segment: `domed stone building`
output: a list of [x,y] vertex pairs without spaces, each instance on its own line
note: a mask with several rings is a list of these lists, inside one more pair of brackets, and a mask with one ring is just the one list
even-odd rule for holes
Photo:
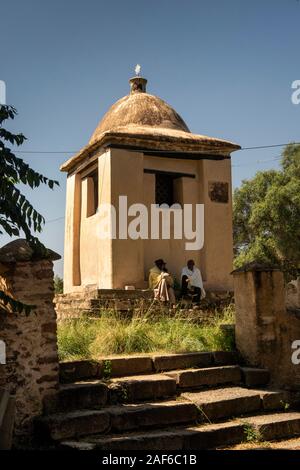
[[[130,93],[113,104],[98,125],[86,147],[62,165],[61,170],[68,173],[67,184],[64,265],[64,292],[79,291],[91,286],[100,289],[124,288],[128,284],[142,289],[147,286],[148,271],[156,258],[165,258],[169,270],[179,281],[181,269],[189,258],[193,258],[202,271],[204,283],[208,290],[230,290],[232,286],[230,272],[232,268],[232,223],[231,152],[241,147],[224,140],[191,133],[187,125],[174,109],[161,99],[146,92],[147,79],[137,76],[130,80]],[[204,246],[200,249],[186,250],[187,239],[184,235],[182,239],[171,234],[169,238],[151,237],[150,228],[148,237],[132,239],[117,230],[121,222],[118,215],[115,229],[118,236],[105,238],[99,236],[102,214],[98,210],[106,204],[119,207],[119,195],[127,196],[127,206],[143,203],[150,212],[151,205],[174,204],[178,206],[204,204]],[[109,223],[114,226],[112,215]]]

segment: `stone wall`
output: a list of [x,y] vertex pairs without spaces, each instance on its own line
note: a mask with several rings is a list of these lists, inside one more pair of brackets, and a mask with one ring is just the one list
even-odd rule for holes
[[300,364],[293,363],[292,356],[294,352],[293,345],[294,341],[300,340],[300,312],[295,309],[287,309],[285,303],[285,287],[283,273],[278,270],[254,264],[237,270],[233,273],[234,281],[236,312],[236,345],[245,362],[254,366],[269,368],[271,375],[271,380],[274,385],[289,389],[300,390]]
[[[137,309],[140,313],[143,311],[147,314],[150,307],[153,311],[153,292],[148,289],[124,290],[126,289],[102,289],[86,288],[84,291],[65,294],[57,294],[54,298],[55,308],[58,322],[68,320],[79,318],[84,314],[91,317],[98,317],[101,310],[109,310],[133,314]],[[216,315],[216,309],[221,310],[233,303],[233,292],[229,291],[207,291],[205,299],[201,301],[200,309],[195,312],[193,316],[200,322],[208,322],[214,319]],[[184,302],[179,299],[180,292],[177,292],[179,304],[181,301],[181,309],[190,319],[190,302]],[[156,309],[159,314],[162,309],[161,303]]]
[[0,318],[0,338],[5,341],[7,354],[6,363],[4,367],[6,387],[16,399],[15,435],[14,444],[18,445],[30,441],[32,436],[34,418],[43,412],[43,405],[46,398],[55,400],[58,387],[58,356],[57,349],[56,316],[53,303],[54,290],[53,281],[53,263],[51,259],[32,259],[32,254],[25,241],[18,240],[7,245],[0,250],[0,288],[16,299],[26,304],[35,306],[28,315],[24,312],[14,311],[10,306],[9,311],[1,309]]

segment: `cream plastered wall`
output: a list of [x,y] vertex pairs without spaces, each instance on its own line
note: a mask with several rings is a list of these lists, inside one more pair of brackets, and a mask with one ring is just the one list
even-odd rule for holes
[[[185,246],[187,240],[183,239],[151,240],[144,241],[145,248],[144,251],[144,272],[145,278],[147,278],[149,270],[153,265],[155,259],[162,258],[166,261],[169,272],[179,281],[182,267],[186,265],[187,260],[191,258],[194,259],[196,264],[202,268],[200,258],[200,251],[190,250],[186,251]],[[148,156],[144,158],[144,165],[145,169],[166,171],[176,173],[186,173],[191,175],[195,175],[195,178],[183,177],[179,178],[174,181],[175,191],[177,202],[181,204],[194,204],[199,203],[199,183],[197,161],[174,159]],[[155,204],[155,175],[144,173],[144,202],[149,208],[151,204]],[[171,217],[171,234],[174,228],[173,217]]]
[[[196,251],[185,250],[185,240],[141,240],[123,239],[101,240],[96,230],[100,223],[99,214],[86,217],[88,198],[93,196],[89,192],[86,178],[81,181],[80,174],[68,176],[65,245],[65,265],[64,272],[65,292],[79,290],[88,285],[94,285],[100,288],[122,288],[129,284],[145,288],[149,270],[156,258],[164,258],[168,264],[169,271],[179,280],[181,269],[189,258],[193,258],[202,271],[206,287],[213,289],[231,289],[232,251],[231,169],[230,160],[209,161],[205,160],[198,161],[146,156],[141,153],[118,149],[108,149],[98,157],[99,185],[99,203],[110,203],[117,207],[119,203],[119,195],[127,195],[129,205],[143,202],[150,210],[150,205],[155,202],[155,174],[144,173],[144,169],[193,174],[195,178],[181,177],[175,180],[175,193],[180,204],[188,204],[204,203],[205,219],[204,248]],[[209,197],[209,181],[227,182],[229,186],[229,203],[212,202]]]
[[87,217],[87,208],[89,199],[93,199],[93,194],[88,189],[88,179],[86,178],[82,180],[81,186],[82,194],[81,215],[80,238],[80,273],[82,282],[86,285],[97,285],[98,281],[99,257],[99,251],[97,229],[99,222],[99,217],[97,213]]
[[[175,180],[178,185],[179,202],[186,204],[204,204],[204,246],[202,250],[192,251],[185,249],[185,240],[149,240],[145,251],[145,275],[153,264],[153,260],[164,257],[168,264],[169,270],[176,278],[180,280],[180,270],[191,257],[201,269],[206,287],[210,289],[220,289],[231,290],[233,285],[231,276],[233,255],[232,226],[231,163],[229,159],[223,160],[208,160],[192,161],[148,156],[144,158],[144,168],[174,172],[194,174],[196,179],[185,177]],[[211,201],[209,195],[209,182],[217,182],[228,183],[228,203]],[[155,203],[155,176],[151,174],[144,174],[144,197],[147,204]]]
[[66,190],[66,204],[65,227],[64,252],[64,292],[70,292],[74,290],[74,286],[81,285],[79,259],[80,225],[81,203],[81,178],[79,174],[75,174],[68,176]]
[[[231,163],[229,159],[220,161],[210,160],[203,160],[198,162],[199,168],[199,175],[203,185],[202,200],[204,204],[205,211],[204,258],[206,281],[207,279],[206,287],[209,289],[218,289],[233,290],[233,281],[230,273],[233,268],[233,246],[232,223],[232,197],[231,174]],[[228,203],[224,203],[212,201],[209,196],[209,182],[228,182]]]
[[[81,172],[67,176],[67,183],[66,211],[65,232],[64,265],[64,293],[82,290],[86,286],[91,286],[106,288],[112,288],[112,241],[100,239],[97,232],[100,221],[98,213],[87,218],[87,212],[88,198],[93,197],[93,193],[88,193],[87,179],[82,178]],[[111,174],[110,151],[106,152],[99,153],[98,162],[99,187],[98,189],[99,203],[111,203]]]
[[[134,204],[143,202],[143,154],[119,149],[111,149],[111,173],[112,203],[115,207],[119,207],[119,195],[127,195],[128,207]],[[127,239],[116,239],[112,241],[112,257],[113,267],[112,272],[114,288],[124,288],[125,285],[134,285],[137,287],[144,287],[144,268],[143,251],[145,247],[143,239],[132,240],[128,237]],[[117,230],[119,233],[119,224],[117,224]],[[128,218],[129,221],[135,217]]]
[[[93,285],[100,288],[113,288],[112,240],[108,239],[104,239],[99,236],[99,227],[101,223],[99,212],[87,217],[87,207],[89,200],[94,198],[93,190],[88,191],[88,179],[83,177],[82,182],[81,224],[80,229],[80,261],[81,283],[84,287]],[[111,157],[110,150],[101,154],[98,158],[98,198],[99,204],[112,204],[113,185],[111,183]]]

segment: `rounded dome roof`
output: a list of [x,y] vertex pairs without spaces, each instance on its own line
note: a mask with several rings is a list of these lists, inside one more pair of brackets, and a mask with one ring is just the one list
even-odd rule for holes
[[[113,145],[117,147],[128,146],[152,151],[179,152],[183,158],[189,158],[188,153],[196,154],[212,154],[221,159],[230,155],[232,151],[240,149],[239,145],[225,140],[191,133],[184,121],[174,109],[159,97],[146,93],[147,80],[139,75],[130,79],[130,94],[122,98],[112,105],[95,130],[88,144],[75,155],[69,159],[61,166],[61,170],[69,172],[74,170],[80,162],[87,161],[100,147],[104,148]],[[136,66],[136,73],[140,72],[140,66]]]
[[118,128],[131,128],[135,126],[148,126],[154,128],[158,128],[178,130],[190,133],[189,129],[181,117],[173,108],[160,98],[142,91],[135,91],[117,101],[111,107],[102,119],[90,139],[90,143],[95,143],[103,132],[116,130]]

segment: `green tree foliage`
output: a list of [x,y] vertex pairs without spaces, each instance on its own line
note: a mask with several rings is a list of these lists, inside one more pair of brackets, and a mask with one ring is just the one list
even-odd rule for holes
[[236,189],[234,193],[234,232],[235,266],[238,267],[246,263],[254,261],[279,265],[286,273],[288,278],[294,278],[299,275],[300,261],[300,145],[290,144],[283,151],[281,162],[281,169],[258,172],[253,179],[243,181],[241,187]]
[[[26,139],[23,134],[14,134],[10,132],[3,127],[3,123],[8,120],[13,120],[17,114],[16,109],[11,106],[1,105],[0,108],[0,234],[6,233],[10,236],[19,236],[23,233],[37,255],[46,250],[35,235],[36,232],[41,232],[44,222],[43,216],[38,212],[34,208],[19,188],[20,183],[26,185],[33,189],[37,188],[42,184],[46,184],[49,188],[53,189],[58,182],[50,179],[35,171],[21,158],[17,158],[9,147],[14,145],[21,146]],[[16,309],[22,310],[22,303],[14,301],[0,290],[0,298],[5,305],[10,304]]]
[[63,280],[60,276],[56,275],[54,277],[54,289],[56,294],[62,294],[63,292]]

